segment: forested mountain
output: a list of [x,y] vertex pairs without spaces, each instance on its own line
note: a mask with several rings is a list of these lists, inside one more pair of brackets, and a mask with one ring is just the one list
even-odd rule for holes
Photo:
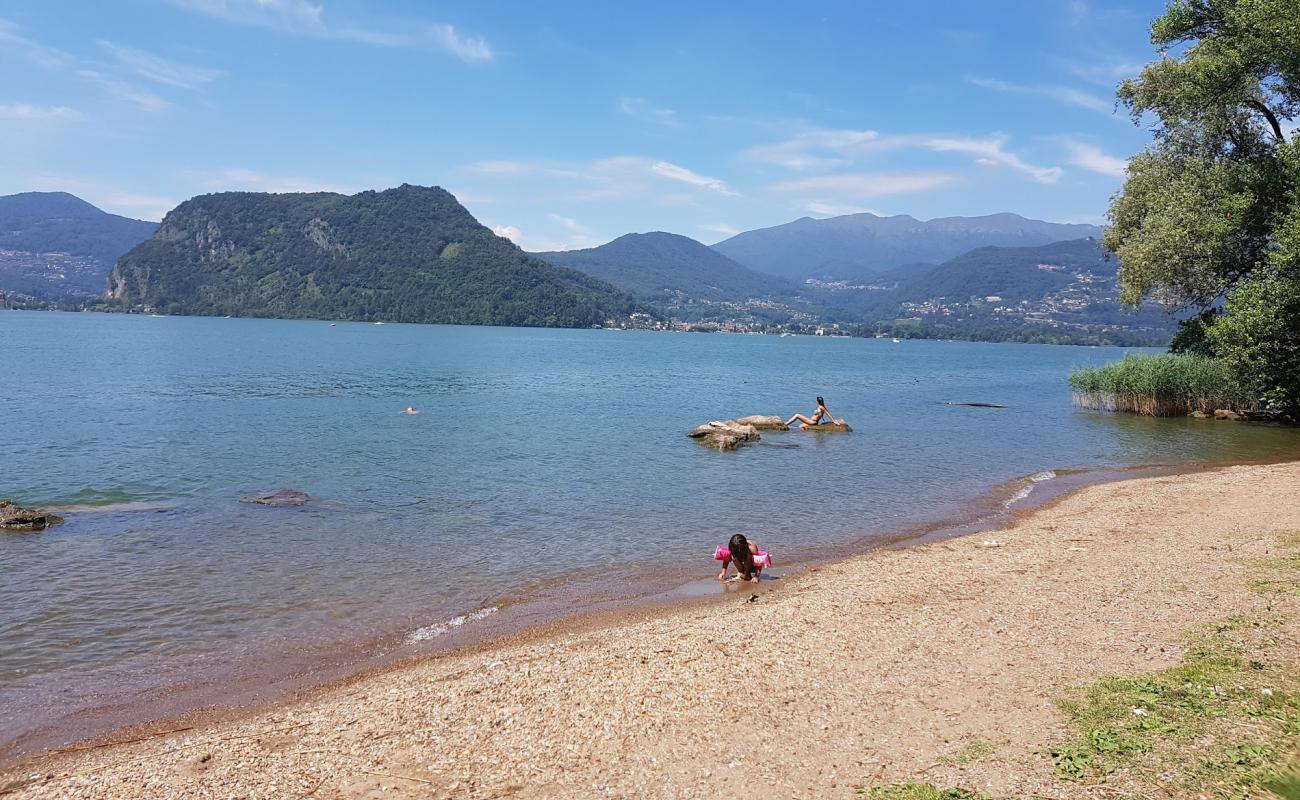
[[963,338],[1165,344],[1176,323],[1174,318],[1151,306],[1135,312],[1121,307],[1118,300],[1117,262],[1105,254],[1096,240],[1087,238],[1030,247],[982,247],[930,267],[915,266],[883,275],[872,284],[838,290],[842,305],[859,308],[865,322],[896,332],[911,329],[928,336]]
[[102,294],[107,275],[118,257],[153,234],[158,223],[131,219],[107,213],[73,195],[61,192],[29,192],[0,197],[0,294],[12,293],[42,300],[75,300]]
[[405,186],[347,196],[333,193],[279,194],[236,192],[199,196],[181,204],[166,216],[154,237],[120,258],[109,279],[109,299],[125,308],[152,308],[166,313],[405,321],[410,322],[542,326],[585,326],[628,315],[636,308],[630,296],[595,278],[536,259],[479,223],[451,194],[439,187]]
[[952,217],[921,221],[906,215],[884,217],[863,213],[824,219],[803,218],[780,226],[744,232],[713,246],[719,252],[752,269],[797,281],[812,278],[835,280],[867,280],[884,271],[913,262],[937,263],[982,246],[1030,246],[1077,238],[1101,236],[1101,229],[1091,225],[1060,224],[1029,219],[1011,213],[976,217]]
[[794,295],[798,289],[794,284],[745,267],[701,243],[685,236],[662,232],[627,234],[599,247],[580,250],[534,253],[550,263],[574,268],[647,300],[662,301],[685,295],[700,299],[713,300]]

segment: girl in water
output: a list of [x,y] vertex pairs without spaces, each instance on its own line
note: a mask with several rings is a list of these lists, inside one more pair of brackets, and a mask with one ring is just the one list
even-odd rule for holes
[[811,417],[796,413],[786,423],[787,427],[791,426],[798,421],[801,425],[813,426],[832,423],[839,424],[844,423],[830,414],[821,396],[816,397],[817,408]]
[[771,564],[770,554],[760,550],[757,542],[738,533],[732,536],[727,546],[717,548],[714,559],[723,561],[722,567],[717,580],[726,581],[729,566],[735,564],[737,576],[740,580],[758,583],[763,568]]

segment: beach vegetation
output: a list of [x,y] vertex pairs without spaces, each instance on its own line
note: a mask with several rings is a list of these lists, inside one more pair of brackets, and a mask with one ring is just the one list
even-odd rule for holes
[[975,740],[959,748],[941,759],[941,763],[957,766],[971,764],[992,756],[996,751],[996,747],[989,742],[982,740]]
[[1257,406],[1256,398],[1243,382],[1238,372],[1225,360],[1185,354],[1132,355],[1108,364],[1080,368],[1070,375],[1069,382],[1077,404],[1083,407],[1156,416],[1182,416],[1197,412],[1209,414],[1218,409],[1247,410]]
[[1118,98],[1140,125],[1155,121],[1153,144],[1128,162],[1126,182],[1111,204],[1103,246],[1118,257],[1122,300],[1133,307],[1152,299],[1172,310],[1194,311],[1175,338],[1174,351],[1222,358],[1261,406],[1279,410],[1300,409],[1300,133],[1285,123],[1300,114],[1300,0],[1169,0],[1165,13],[1152,23],[1151,36],[1161,56],[1119,87]]
[[[1209,797],[1238,798],[1261,796],[1266,789],[1288,798],[1279,789],[1297,782],[1292,761],[1300,750],[1300,676],[1276,647],[1288,625],[1288,618],[1260,614],[1235,616],[1201,629],[1190,638],[1181,664],[1161,671],[1128,676],[1109,676],[1069,691],[1059,703],[1078,736],[1042,752],[1050,758],[1059,777],[1072,781],[1101,782],[1114,775],[1117,783],[1131,783]],[[1300,555],[1292,554],[1259,565],[1273,573],[1284,571],[1288,580],[1300,579]],[[1295,534],[1283,538],[1284,545],[1295,545]]]

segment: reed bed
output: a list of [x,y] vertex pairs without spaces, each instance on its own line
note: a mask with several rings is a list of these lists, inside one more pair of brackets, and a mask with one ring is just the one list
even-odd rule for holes
[[1075,404],[1085,408],[1133,413],[1150,416],[1183,416],[1196,413],[1210,414],[1219,409],[1245,411],[1258,409],[1258,403],[1244,387],[1229,365],[1218,359],[1187,355],[1162,354],[1158,355],[1130,355],[1106,365],[1076,369],[1069,377]]

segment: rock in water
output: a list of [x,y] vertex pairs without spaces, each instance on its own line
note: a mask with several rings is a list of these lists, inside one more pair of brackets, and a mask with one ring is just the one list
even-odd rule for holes
[[851,432],[854,430],[846,423],[827,423],[816,425],[805,425],[801,426],[800,430],[826,433],[833,432]]
[[47,512],[20,507],[8,500],[0,500],[0,530],[19,531],[38,531],[58,524],[64,520],[60,517]]
[[688,436],[694,439],[700,444],[721,450],[730,450],[735,449],[746,443],[758,441],[760,437],[756,427],[731,420],[724,421],[712,421],[699,426],[690,432]]
[[273,506],[302,506],[310,502],[312,498],[307,493],[296,490],[283,488],[246,496],[240,502]]
[[782,418],[774,415],[752,415],[737,419],[736,422],[745,425],[749,425],[760,431],[785,431],[789,429]]

